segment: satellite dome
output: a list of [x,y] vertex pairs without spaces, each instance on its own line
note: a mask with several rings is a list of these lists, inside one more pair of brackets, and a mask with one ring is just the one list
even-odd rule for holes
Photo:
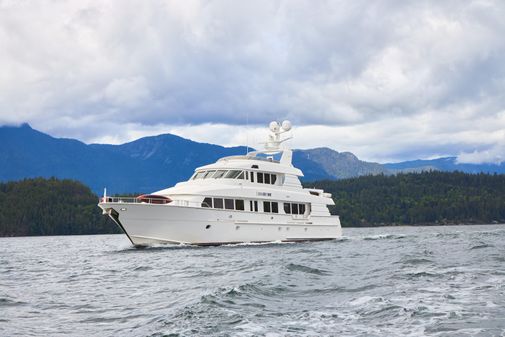
[[278,132],[280,128],[280,126],[277,121],[272,121],[269,125],[270,130],[273,132]]
[[288,120],[286,120],[282,122],[282,129],[286,131],[287,131],[291,130],[292,126],[291,122]]

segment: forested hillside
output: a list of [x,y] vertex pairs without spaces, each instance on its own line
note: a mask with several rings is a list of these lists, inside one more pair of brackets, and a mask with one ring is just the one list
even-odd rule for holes
[[[505,222],[505,175],[474,174],[438,172],[426,172],[418,174],[401,174],[394,176],[370,176],[341,180],[307,183],[306,186],[321,188],[333,194],[336,205],[331,208],[332,213],[340,215],[343,226],[419,225],[432,224],[457,224]],[[106,217],[101,215],[101,210],[96,206],[98,199],[87,186],[75,181],[37,178],[0,184],[0,236],[49,235],[117,233],[121,232],[114,223]]]
[[0,236],[62,235],[79,234],[120,233],[116,225],[106,217],[101,215],[101,211],[97,206],[98,199],[89,188],[78,182],[70,180],[64,180],[36,178],[6,183],[0,183]]
[[435,224],[482,223],[505,222],[505,175],[471,174],[456,172],[445,172],[434,171],[421,173],[401,174],[393,176],[366,176],[357,178],[334,181],[323,181],[305,184],[308,186],[321,188],[333,194],[336,205],[331,208],[332,213],[340,215],[343,226],[371,226],[405,224],[410,225]]

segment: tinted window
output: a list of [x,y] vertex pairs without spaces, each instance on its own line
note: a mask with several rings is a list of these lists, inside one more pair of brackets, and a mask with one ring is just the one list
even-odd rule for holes
[[270,203],[271,202],[264,201],[263,204],[264,212],[269,212],[267,213],[271,212]]
[[208,170],[203,178],[206,179],[210,178],[216,171],[214,170],[210,170],[209,172]]
[[206,172],[205,171],[201,171],[197,173],[193,179],[202,179]]
[[218,170],[213,176],[213,178],[220,178],[224,176],[226,172],[226,170]]
[[304,214],[305,212],[305,204],[300,204],[299,207],[299,212],[300,214]]
[[237,170],[232,170],[228,172],[225,177],[226,178],[234,179],[235,178],[239,175],[241,171]]
[[244,210],[244,200],[235,200],[235,209],[238,210]]
[[254,172],[252,172],[250,173],[251,181],[252,182],[254,183]]
[[257,175],[257,182],[259,183],[263,183],[263,173],[258,172]]
[[241,172],[237,177],[236,179],[244,179],[244,172]]
[[272,174],[271,177],[271,184],[275,184],[277,177],[275,174]]
[[249,180],[248,170],[247,172],[246,170],[245,175],[245,179],[248,180]]
[[225,201],[225,209],[234,209],[234,200],[232,199],[227,199],[223,200]]
[[210,198],[208,197],[204,199],[201,206],[204,207],[210,208],[214,207],[212,205],[212,198]]
[[291,207],[290,203],[284,203],[284,212],[287,214],[291,214]]
[[271,206],[272,210],[272,213],[278,213],[278,203],[276,202],[272,202]]
[[265,181],[266,184],[270,184],[270,174],[266,174],[264,175]]
[[222,209],[223,207],[223,199],[219,198],[214,198],[214,208],[218,208]]
[[292,214],[299,214],[298,211],[298,204],[293,203],[292,206]]
[[258,212],[258,201],[254,201],[254,211],[257,212]]

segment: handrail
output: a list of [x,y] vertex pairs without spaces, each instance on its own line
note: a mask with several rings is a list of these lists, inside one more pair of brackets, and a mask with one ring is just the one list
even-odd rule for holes
[[99,198],[99,203],[132,203],[139,204],[143,203],[154,204],[165,204],[170,203],[162,199],[156,198],[144,198],[140,199],[135,197],[112,197],[106,196],[108,197],[103,197]]

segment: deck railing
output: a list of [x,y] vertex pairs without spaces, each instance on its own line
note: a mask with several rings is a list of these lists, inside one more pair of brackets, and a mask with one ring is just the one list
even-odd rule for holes
[[134,203],[139,204],[143,203],[152,204],[165,204],[168,202],[163,202],[158,198],[141,198],[141,199],[134,197],[110,197],[106,196],[108,197],[100,197],[99,199],[99,203]]

